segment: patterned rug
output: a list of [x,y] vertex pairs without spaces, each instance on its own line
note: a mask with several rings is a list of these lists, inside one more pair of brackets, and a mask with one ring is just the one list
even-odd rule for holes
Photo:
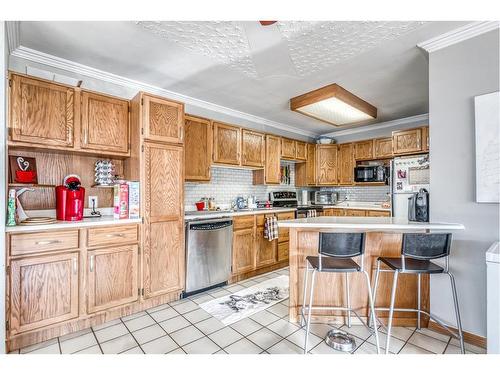
[[224,324],[229,325],[265,309],[289,297],[289,277],[285,275],[267,280],[227,296],[221,297],[201,304],[200,307]]

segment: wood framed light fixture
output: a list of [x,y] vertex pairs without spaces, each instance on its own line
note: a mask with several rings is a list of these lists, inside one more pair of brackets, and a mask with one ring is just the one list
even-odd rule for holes
[[290,109],[305,115],[336,126],[343,126],[362,121],[374,119],[377,117],[377,108],[353,94],[337,84],[332,84],[290,99]]

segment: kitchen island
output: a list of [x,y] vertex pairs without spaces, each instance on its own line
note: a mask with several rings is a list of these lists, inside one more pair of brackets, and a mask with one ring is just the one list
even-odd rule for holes
[[[317,255],[320,232],[366,232],[365,253],[365,267],[371,278],[373,286],[377,256],[399,257],[401,253],[402,232],[424,232],[428,231],[449,232],[466,229],[462,224],[408,222],[410,221],[389,217],[327,217],[323,216],[278,222],[279,228],[289,228],[290,244],[289,254],[290,266],[290,321],[297,322],[302,301],[303,276],[306,256]],[[345,279],[344,274],[325,273],[317,273],[313,305],[318,306],[346,306]],[[350,280],[351,304],[362,318],[368,317],[368,293],[362,273],[354,273],[349,276]],[[405,274],[400,277],[399,286],[396,296],[396,306],[402,308],[417,308],[417,275]],[[375,307],[388,307],[392,282],[392,273],[381,273]],[[313,321],[344,323],[344,311],[315,310],[313,314]],[[393,324],[401,326],[416,326],[416,312],[395,312]],[[429,277],[424,275],[421,286],[422,308],[429,311]],[[376,315],[385,323],[388,312],[380,311]],[[422,326],[427,326],[427,320],[423,320]],[[453,256],[451,256],[451,267],[453,267]]]

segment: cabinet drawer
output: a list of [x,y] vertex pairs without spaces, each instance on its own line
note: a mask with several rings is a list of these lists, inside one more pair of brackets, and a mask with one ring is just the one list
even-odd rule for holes
[[31,233],[26,233],[12,234],[10,237],[10,255],[13,256],[61,250],[76,249],[79,247],[79,234],[78,230],[71,230],[69,231],[54,231]]
[[291,212],[278,213],[277,216],[278,220],[291,220],[295,219],[295,212],[291,211]]
[[138,242],[138,234],[137,225],[130,225],[128,226],[105,227],[88,229],[87,244],[88,247],[97,247],[111,245],[115,245],[125,243]]
[[267,214],[265,215],[256,215],[256,225],[257,227],[261,227],[265,226],[265,221],[267,217],[271,217],[275,215],[271,214]]
[[240,229],[253,228],[255,220],[255,216],[251,215],[247,216],[237,216],[233,218],[233,231],[240,230]]

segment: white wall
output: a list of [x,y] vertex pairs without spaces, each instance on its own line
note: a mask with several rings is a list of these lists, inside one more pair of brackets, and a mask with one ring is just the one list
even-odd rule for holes
[[7,51],[5,25],[5,21],[0,21],[0,110],[0,164],[2,167],[0,170],[0,248],[0,317],[2,317],[0,327],[0,354],[5,352],[5,341],[6,337],[5,326],[5,267],[5,224],[6,220],[5,215],[5,197],[6,175],[7,168],[5,155],[6,151],[5,147],[6,143],[6,89]]
[[[482,336],[486,336],[486,278],[485,251],[493,241],[499,241],[499,204],[475,203],[475,164],[474,109],[473,100],[475,96],[499,90],[499,31],[495,30],[431,53],[429,60],[429,98],[431,177],[430,212],[431,220],[437,222],[453,222],[464,223],[466,230],[455,233],[450,260],[451,271],[456,275],[463,326],[464,330]],[[449,282],[444,276],[436,276],[431,279],[430,307],[432,312],[454,326],[455,322]]]

